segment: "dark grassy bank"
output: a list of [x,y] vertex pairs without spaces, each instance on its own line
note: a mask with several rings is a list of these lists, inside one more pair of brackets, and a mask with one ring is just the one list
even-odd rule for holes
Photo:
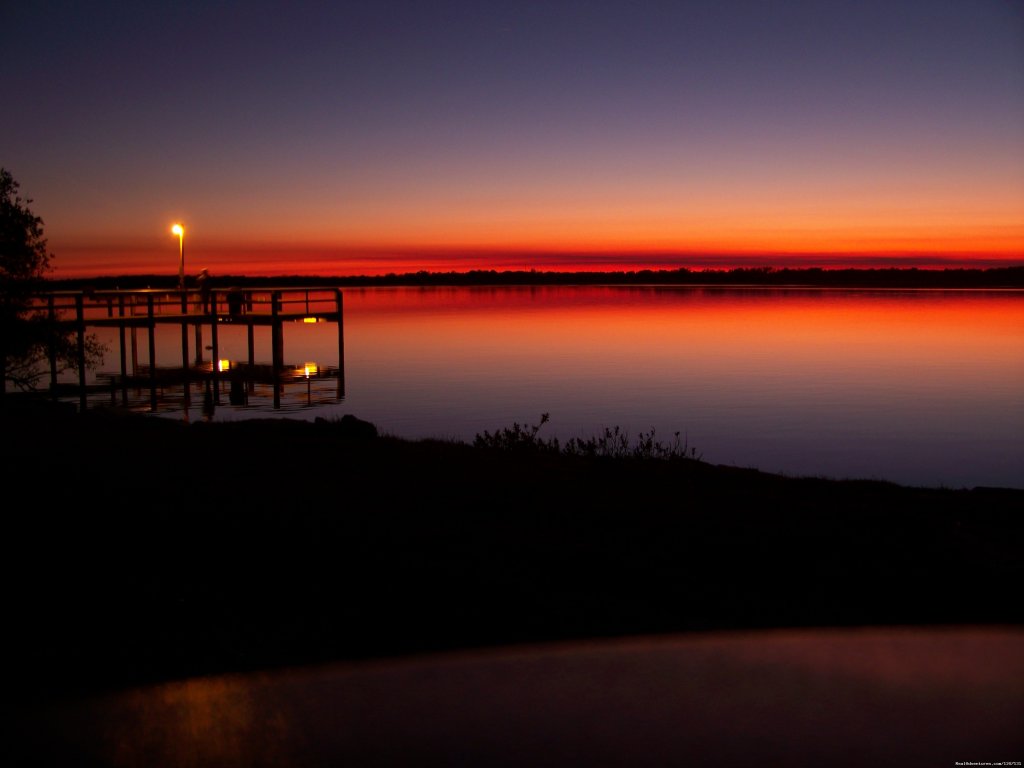
[[188,425],[163,419],[92,414],[60,414],[8,407],[3,413],[8,636],[14,640],[19,681],[37,696],[117,687],[213,672],[519,642],[729,628],[907,624],[1020,623],[1024,491],[920,489],[882,483],[796,479],[696,462],[586,458],[545,453],[486,450],[462,444],[371,438],[341,422],[253,421]]

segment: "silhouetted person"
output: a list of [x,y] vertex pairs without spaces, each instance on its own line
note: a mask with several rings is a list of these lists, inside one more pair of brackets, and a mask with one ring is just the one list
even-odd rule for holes
[[202,312],[205,314],[210,311],[210,305],[209,296],[210,298],[209,277],[208,270],[204,267],[197,276],[197,285],[200,290],[202,305]]
[[229,313],[231,317],[237,317],[242,314],[243,300],[243,295],[241,291],[237,290],[233,290],[228,293],[227,300]]

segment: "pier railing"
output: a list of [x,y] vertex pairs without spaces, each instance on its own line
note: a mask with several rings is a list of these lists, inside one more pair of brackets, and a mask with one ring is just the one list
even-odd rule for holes
[[[77,335],[78,375],[77,391],[81,410],[86,410],[89,390],[85,361],[86,336],[90,328],[112,328],[118,331],[119,371],[99,374],[114,397],[119,390],[126,405],[129,388],[149,387],[150,410],[159,410],[158,392],[169,385],[182,387],[187,408],[192,382],[205,383],[219,402],[222,382],[232,384],[232,404],[238,404],[237,387],[243,383],[251,393],[253,383],[267,383],[273,386],[273,408],[280,408],[283,385],[304,379],[308,387],[311,379],[337,379],[337,399],[344,398],[343,295],[341,289],[320,287],[212,287],[208,288],[72,291],[46,292],[35,297],[35,309],[46,313],[52,323],[70,330]],[[338,365],[285,362],[283,324],[296,323],[336,323]],[[180,364],[158,366],[155,328],[163,323],[181,326]],[[219,331],[229,325],[246,329],[248,356],[244,361],[222,361],[219,354]],[[269,326],[271,339],[269,362],[258,362],[254,330],[257,326]],[[50,356],[50,390],[55,396],[68,388],[59,382],[55,349]],[[148,364],[137,363],[137,332],[144,331],[147,339]],[[127,333],[132,333],[132,367],[128,366]],[[209,338],[210,360],[204,360],[204,335]]]

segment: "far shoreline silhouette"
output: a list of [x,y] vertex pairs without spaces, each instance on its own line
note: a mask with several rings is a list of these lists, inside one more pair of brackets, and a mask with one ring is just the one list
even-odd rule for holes
[[[671,269],[623,271],[493,270],[482,269],[442,272],[421,271],[398,274],[336,276],[310,275],[288,275],[260,277],[232,274],[228,268],[204,281],[212,286],[319,286],[358,287],[404,285],[412,286],[650,284],[673,285],[748,285],[772,287],[898,288],[1024,288],[1024,265],[982,268],[958,267],[927,269],[911,267],[859,268],[809,268],[757,267],[722,270]],[[47,281],[54,289],[174,288],[177,284],[175,275],[154,274],[143,275],[109,275],[86,278],[54,278]]]

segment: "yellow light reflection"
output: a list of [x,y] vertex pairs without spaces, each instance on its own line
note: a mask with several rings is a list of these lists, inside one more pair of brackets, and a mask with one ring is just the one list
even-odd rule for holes
[[304,373],[307,378],[318,373],[318,367],[317,363],[313,362],[307,362],[304,366]]
[[226,359],[222,359],[218,361],[218,371],[222,372],[230,370],[231,366],[230,360]]
[[304,317],[302,322],[309,324],[314,324],[319,322],[319,318],[315,317]]

